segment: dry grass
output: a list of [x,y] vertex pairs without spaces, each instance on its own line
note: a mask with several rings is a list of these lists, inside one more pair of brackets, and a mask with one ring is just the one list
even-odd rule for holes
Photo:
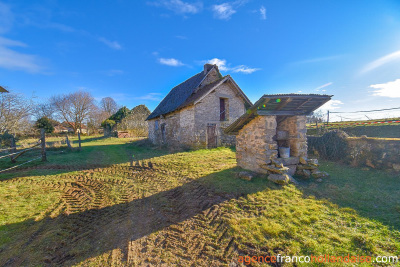
[[[98,139],[85,142],[83,151],[53,154],[48,163],[9,174],[0,180],[0,265],[74,265],[97,266],[120,265],[146,265],[217,266],[237,262],[238,255],[301,255],[318,254],[345,255],[349,254],[372,255],[400,255],[400,238],[398,218],[399,179],[388,174],[360,170],[327,162],[322,167],[333,175],[325,183],[304,182],[298,187],[291,185],[282,187],[270,183],[263,177],[258,177],[250,182],[236,178],[235,156],[233,151],[227,148],[192,151],[172,154],[150,147],[143,142],[119,139]],[[131,168],[128,161],[132,154],[138,161],[138,166]],[[381,181],[387,181],[392,186],[382,186],[383,182],[376,182],[376,177]],[[376,207],[371,202],[378,203]]]

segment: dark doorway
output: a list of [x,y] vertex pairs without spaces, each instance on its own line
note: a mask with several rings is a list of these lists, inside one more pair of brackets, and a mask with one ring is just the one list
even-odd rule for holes
[[217,141],[216,128],[216,124],[208,124],[207,127],[207,147],[209,148],[213,148],[217,147]]
[[166,136],[165,123],[162,123],[161,126],[161,131],[162,143],[165,144],[166,142]]
[[220,121],[225,121],[226,119],[226,109],[225,100],[224,98],[220,98]]

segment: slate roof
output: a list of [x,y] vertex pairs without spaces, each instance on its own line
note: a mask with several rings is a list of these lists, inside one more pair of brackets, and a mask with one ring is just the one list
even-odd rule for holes
[[201,72],[193,76],[187,80],[180,84],[174,87],[149,116],[146,120],[149,120],[171,112],[181,107],[181,106],[192,94],[197,88],[206,75],[202,70]]
[[247,112],[230,125],[223,131],[227,134],[238,134],[239,130],[243,128],[248,123],[259,115],[293,116],[308,115],[315,110],[320,107],[331,99],[332,95],[306,94],[275,94],[273,95],[264,95],[252,106],[247,111]]
[[6,89],[1,86],[0,87],[0,92],[8,92]]
[[210,89],[211,89],[227,77],[225,76],[207,85],[201,87],[196,91],[192,93],[192,95],[187,98],[185,102],[180,105],[179,108],[183,108],[184,107],[192,104],[198,99],[199,99],[208,93]]

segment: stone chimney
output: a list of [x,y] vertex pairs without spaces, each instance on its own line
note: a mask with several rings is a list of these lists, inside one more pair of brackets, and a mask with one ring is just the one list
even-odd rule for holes
[[204,74],[206,74],[214,67],[215,67],[217,66],[212,64],[206,63],[204,66]]

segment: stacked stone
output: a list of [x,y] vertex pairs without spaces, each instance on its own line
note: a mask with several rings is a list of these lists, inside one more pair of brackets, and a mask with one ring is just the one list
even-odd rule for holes
[[328,177],[330,175],[326,172],[318,170],[319,165],[317,159],[308,159],[308,160],[304,157],[300,157],[300,161],[297,167],[296,175],[300,176],[304,178],[308,178],[312,177],[316,179],[320,182],[321,180],[322,182],[322,178]]

